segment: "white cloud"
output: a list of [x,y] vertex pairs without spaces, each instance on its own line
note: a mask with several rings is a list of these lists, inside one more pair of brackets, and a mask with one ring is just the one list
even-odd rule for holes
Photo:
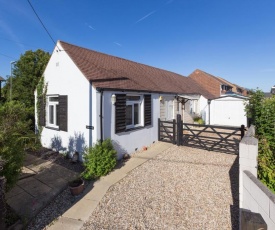
[[156,12],[158,10],[155,10],[151,12],[141,18],[134,23],[138,23],[142,21]]
[[95,28],[89,25],[88,27],[93,30],[95,30]]
[[114,44],[118,46],[123,46],[121,44],[117,42],[113,42]]

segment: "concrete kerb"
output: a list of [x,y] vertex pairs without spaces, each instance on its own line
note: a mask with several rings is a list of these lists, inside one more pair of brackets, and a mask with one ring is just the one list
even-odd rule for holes
[[93,187],[85,196],[76,203],[68,210],[55,222],[47,229],[53,230],[58,229],[64,229],[68,230],[72,228],[66,227],[73,223],[73,229],[79,229],[83,226],[84,222],[88,220],[90,216],[106,193],[110,187],[114,185],[122,179],[127,176],[128,173],[137,167],[149,160],[152,159],[162,152],[174,145],[162,142],[158,142],[151,147],[145,151],[135,155],[128,161],[125,164],[122,168],[118,169],[106,176],[97,181],[92,185]]

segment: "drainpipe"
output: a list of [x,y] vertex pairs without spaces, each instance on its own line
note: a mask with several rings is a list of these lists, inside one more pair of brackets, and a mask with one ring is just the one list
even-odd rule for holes
[[99,114],[100,118],[100,141],[102,144],[103,140],[103,94],[104,90],[102,89],[100,89],[100,116]]
[[211,99],[208,99],[208,106],[209,120],[208,125],[210,125],[210,109]]

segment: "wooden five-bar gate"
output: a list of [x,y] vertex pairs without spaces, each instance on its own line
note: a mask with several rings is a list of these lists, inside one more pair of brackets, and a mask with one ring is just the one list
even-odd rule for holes
[[205,149],[210,151],[214,151],[234,154],[238,154],[239,150],[239,143],[244,135],[245,129],[244,125],[239,127],[223,126],[205,125],[195,124],[183,123],[180,115],[177,115],[177,119],[170,121],[163,121],[159,119],[158,124],[159,129],[158,136],[159,141],[169,142],[174,144],[187,146],[197,148]]

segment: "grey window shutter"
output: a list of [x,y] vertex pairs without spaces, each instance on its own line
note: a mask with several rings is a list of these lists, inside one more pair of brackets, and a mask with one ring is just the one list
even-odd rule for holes
[[62,131],[68,131],[68,96],[66,95],[59,95],[59,106],[57,108],[57,116],[58,120],[57,122],[59,125],[59,129]]
[[144,95],[144,126],[148,126],[152,124],[152,108],[151,95]]
[[38,125],[41,126],[45,126],[46,121],[45,117],[46,113],[45,112],[45,101],[44,96],[43,98],[42,96],[38,98],[40,107],[38,113]]
[[115,115],[115,133],[117,133],[124,132],[126,129],[126,94],[116,94]]

